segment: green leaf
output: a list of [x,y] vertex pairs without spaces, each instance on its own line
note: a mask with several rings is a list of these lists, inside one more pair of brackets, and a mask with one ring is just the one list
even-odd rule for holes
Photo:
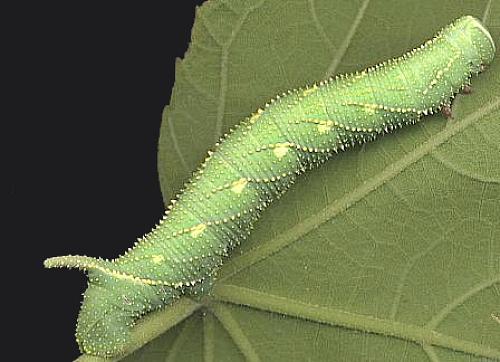
[[[269,361],[335,360],[350,361],[472,361],[500,359],[500,50],[490,68],[472,81],[473,94],[457,96],[453,105],[454,120],[446,120],[439,115],[338,156],[324,166],[305,175],[291,190],[264,213],[249,241],[237,249],[222,268],[212,294],[198,303],[183,299],[180,304],[147,317],[134,332],[134,348],[151,341],[122,361]],[[267,0],[208,0],[197,12],[190,48],[183,60],[177,63],[175,85],[170,105],[166,108],[161,131],[158,166],[165,204],[175,195],[221,135],[276,94],[340,73],[355,71],[399,55],[431,37],[439,29],[461,15],[469,14],[484,20],[498,46],[500,42],[500,2],[484,0],[461,2],[446,0],[397,1]],[[80,361],[100,360],[81,356]]]

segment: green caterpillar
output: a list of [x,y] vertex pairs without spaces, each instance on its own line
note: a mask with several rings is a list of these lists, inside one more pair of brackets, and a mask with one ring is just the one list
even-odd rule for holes
[[354,74],[338,76],[302,89],[293,90],[278,96],[240,124],[211,151],[177,200],[173,200],[161,222],[123,255],[113,260],[98,259],[82,256],[66,256],[47,259],[44,265],[49,268],[58,267],[78,268],[87,272],[89,280],[77,324],[77,340],[83,353],[107,357],[121,354],[127,344],[130,330],[142,315],[170,304],[183,294],[204,291],[231,250],[246,238],[263,210],[286,191],[301,173],[324,162],[338,151],[371,140],[398,127],[417,122],[422,116],[444,109],[448,110],[455,94],[469,85],[471,75],[479,73],[494,58],[495,46],[491,36],[478,20],[469,15],[456,20],[423,45],[401,56]]

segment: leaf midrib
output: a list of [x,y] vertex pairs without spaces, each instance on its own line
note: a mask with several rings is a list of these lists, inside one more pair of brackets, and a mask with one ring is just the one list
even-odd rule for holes
[[337,327],[343,327],[368,333],[383,335],[408,341],[424,346],[424,345],[440,347],[476,356],[500,360],[500,350],[437,332],[427,326],[419,326],[371,316],[358,314],[331,307],[311,304],[289,299],[284,297],[261,292],[252,289],[231,285],[215,285],[214,294],[219,301],[239,305],[244,305],[254,309],[281,314]]

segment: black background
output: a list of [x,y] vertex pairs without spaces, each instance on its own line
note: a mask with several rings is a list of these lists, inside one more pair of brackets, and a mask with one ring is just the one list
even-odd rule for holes
[[46,257],[69,254],[82,254],[112,258],[120,254],[140,236],[147,232],[162,215],[163,207],[157,174],[156,154],[162,110],[169,101],[174,79],[175,57],[183,57],[189,42],[196,4],[204,1],[164,1],[162,6],[152,6],[150,2],[116,3],[100,2],[95,5],[23,5],[19,8],[4,9],[5,22],[3,28],[4,89],[9,94],[3,98],[1,138],[8,172],[3,173],[3,205],[7,215],[3,240],[2,270],[8,325],[9,342],[3,341],[4,349],[12,352],[16,360],[69,361],[80,355],[74,337],[75,323],[86,281],[84,275],[77,271],[43,269],[42,262]]

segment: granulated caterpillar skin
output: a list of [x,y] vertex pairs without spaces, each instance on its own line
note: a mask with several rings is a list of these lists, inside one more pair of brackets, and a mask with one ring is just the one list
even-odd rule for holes
[[80,268],[88,273],[89,282],[79,316],[76,335],[82,352],[107,357],[122,354],[128,342],[130,329],[142,315],[171,303],[182,294],[203,291],[202,282],[210,282],[230,250],[245,240],[262,211],[287,190],[301,173],[324,162],[338,151],[371,140],[398,127],[416,122],[423,116],[449,106],[454,95],[469,84],[470,76],[478,73],[494,59],[495,47],[491,36],[478,20],[467,15],[450,24],[429,41],[399,58],[390,60],[357,73],[329,79],[302,89],[292,90],[278,96],[236,127],[217,144],[179,196],[172,202],[160,223],[123,255],[112,261],[81,256],[56,257],[45,260],[45,267]]

